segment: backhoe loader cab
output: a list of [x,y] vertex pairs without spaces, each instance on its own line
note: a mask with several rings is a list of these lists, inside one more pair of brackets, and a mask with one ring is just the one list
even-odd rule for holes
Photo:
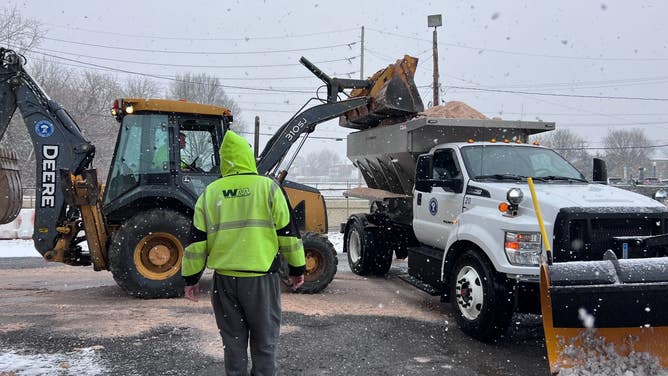
[[103,201],[105,215],[109,221],[114,222],[114,218],[124,219],[126,209],[155,205],[142,199],[149,197],[161,198],[163,208],[174,204],[167,203],[172,199],[192,207],[206,185],[221,176],[218,150],[232,117],[227,109],[218,107],[179,101],[148,99],[119,99],[114,102],[112,113],[120,123],[114,156],[109,173]]
[[102,201],[102,211],[111,234],[108,259],[110,269],[117,283],[131,295],[143,297],[161,297],[179,295],[183,284],[179,273],[180,265],[188,235],[193,208],[198,197],[209,183],[220,177],[219,146],[232,118],[228,109],[181,101],[125,98],[115,101],[111,111],[120,124],[115,150]]

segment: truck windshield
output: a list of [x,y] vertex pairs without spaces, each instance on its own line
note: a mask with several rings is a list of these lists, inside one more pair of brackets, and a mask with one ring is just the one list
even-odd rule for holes
[[471,178],[475,180],[488,179],[508,180],[505,178],[511,176],[519,179],[530,177],[544,181],[552,180],[577,181],[586,181],[583,175],[560,155],[551,149],[529,146],[503,144],[505,145],[476,145],[464,146],[461,150],[465,165]]

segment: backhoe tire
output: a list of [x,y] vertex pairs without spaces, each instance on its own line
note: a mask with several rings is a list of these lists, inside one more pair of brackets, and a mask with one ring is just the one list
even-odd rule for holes
[[[302,241],[304,248],[306,263],[306,270],[304,278],[304,283],[296,292],[298,293],[311,294],[320,292],[330,284],[334,277],[337,271],[338,260],[335,248],[331,242],[325,237],[316,233],[308,232],[302,235]],[[286,261],[282,259],[280,273],[282,282],[289,286],[288,275],[288,266]]]
[[512,286],[506,279],[496,273],[490,262],[478,250],[467,250],[459,257],[454,267],[450,285],[451,301],[454,316],[461,330],[472,337],[485,342],[492,342],[496,340],[508,329],[513,312],[512,295]]
[[349,266],[352,272],[361,276],[366,276],[371,274],[379,276],[385,275],[390,269],[393,255],[391,251],[387,249],[380,233],[373,228],[366,228],[361,217],[353,216],[349,220],[346,226],[344,237],[344,252],[347,254]]
[[145,212],[140,212],[121,225],[113,237],[109,251],[109,263],[111,272],[117,284],[131,296],[142,298],[168,298],[182,296],[184,292],[184,282],[180,272],[184,251],[184,245],[188,241],[191,222],[185,215],[171,210],[153,209]]

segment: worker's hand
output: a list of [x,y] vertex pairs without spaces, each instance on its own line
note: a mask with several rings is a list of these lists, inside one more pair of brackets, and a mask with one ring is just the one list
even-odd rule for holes
[[198,302],[199,284],[194,284],[196,285],[186,286],[185,289],[185,298],[194,302]]
[[304,281],[304,276],[303,274],[299,276],[289,276],[288,278],[290,283],[289,287],[290,286],[293,291],[295,291],[301,287],[303,285]]

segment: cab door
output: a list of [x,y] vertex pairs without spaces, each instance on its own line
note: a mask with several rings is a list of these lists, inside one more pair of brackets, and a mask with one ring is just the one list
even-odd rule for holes
[[173,167],[178,186],[186,191],[196,199],[204,190],[206,186],[221,176],[219,154],[219,150],[224,131],[219,119],[196,118],[198,119],[181,119],[178,131],[174,140],[176,144],[174,148],[175,152]]
[[413,226],[416,236],[421,242],[437,248],[444,249],[449,238],[455,232],[459,216],[462,212],[463,200],[463,177],[456,153],[452,148],[438,149],[431,155],[419,156],[416,173],[414,201],[414,213]]

